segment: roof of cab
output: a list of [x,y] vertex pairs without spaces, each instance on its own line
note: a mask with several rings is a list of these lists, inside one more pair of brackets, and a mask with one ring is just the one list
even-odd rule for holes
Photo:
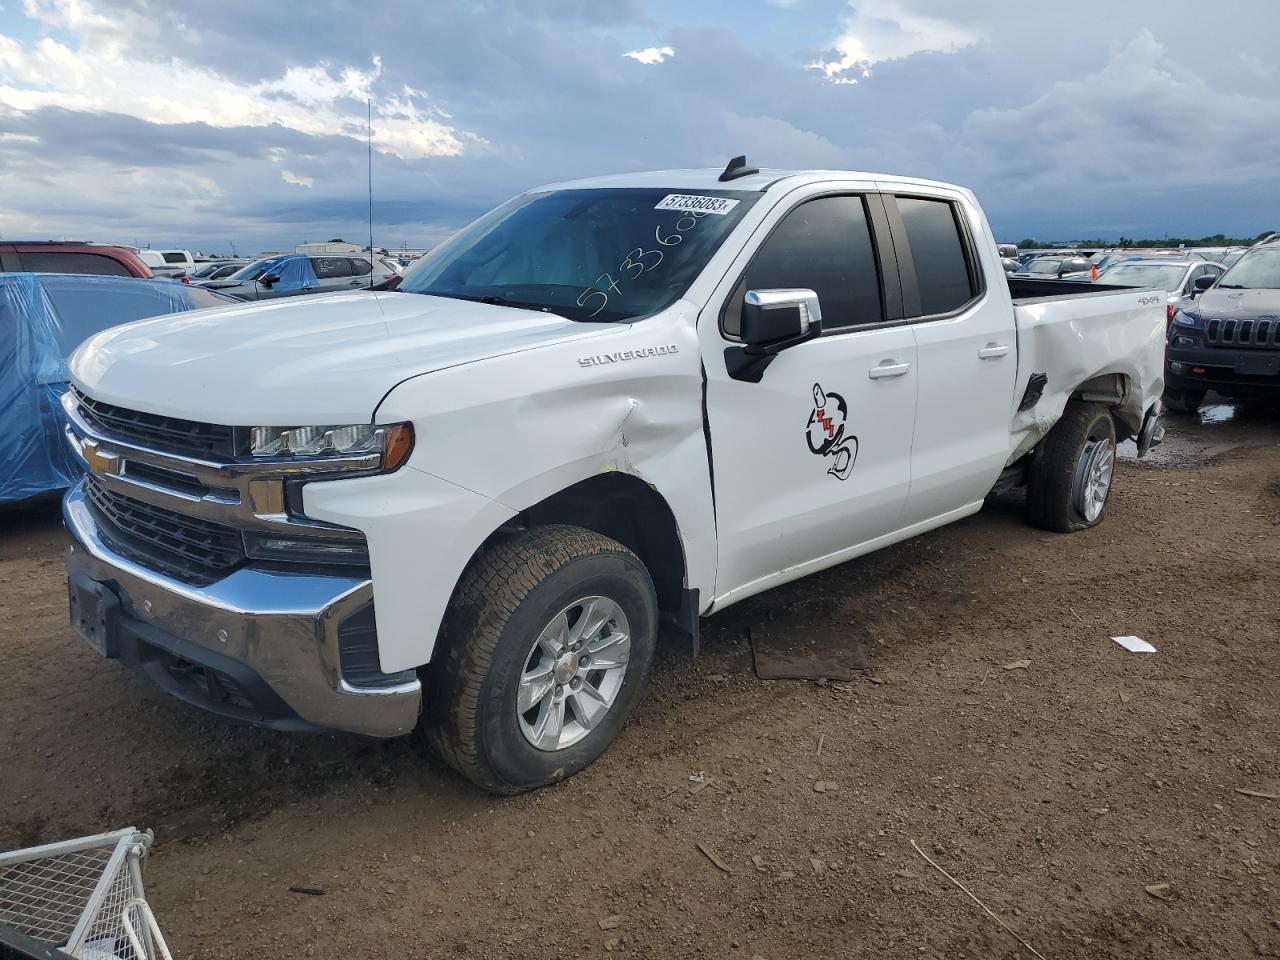
[[611,175],[546,184],[529,192],[574,189],[646,188],[686,190],[745,191],[762,192],[781,181],[809,182],[833,179],[881,180],[950,189],[963,189],[951,184],[897,175],[878,174],[858,171],[761,169],[756,173],[723,182],[719,179],[723,168],[697,168],[660,170]]

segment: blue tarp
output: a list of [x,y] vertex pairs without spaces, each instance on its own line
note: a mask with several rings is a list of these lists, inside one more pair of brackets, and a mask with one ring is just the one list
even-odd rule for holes
[[239,302],[209,291],[168,280],[147,280],[125,277],[58,274],[0,273],[0,503],[22,500],[70,486],[81,470],[64,439],[60,399],[67,386],[67,358],[85,338],[109,327],[144,318]]
[[263,264],[263,271],[259,276],[273,274],[280,277],[280,281],[272,288],[276,291],[293,290],[306,288],[313,289],[319,284],[309,256],[294,254],[276,257]]

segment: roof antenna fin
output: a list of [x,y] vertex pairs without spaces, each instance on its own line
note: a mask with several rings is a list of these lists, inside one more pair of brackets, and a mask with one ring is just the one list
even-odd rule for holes
[[739,155],[731,160],[718,178],[720,182],[726,182],[760,172],[757,167],[747,166],[746,155]]

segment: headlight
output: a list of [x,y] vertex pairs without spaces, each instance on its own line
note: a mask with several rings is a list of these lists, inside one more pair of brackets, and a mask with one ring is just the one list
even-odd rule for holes
[[359,456],[367,454],[382,454],[382,470],[389,472],[398,468],[407,458],[413,446],[413,424],[401,423],[388,425],[364,424],[333,426],[253,427],[250,432],[250,452],[254,458],[327,457]]
[[1175,325],[1196,329],[1200,329],[1202,325],[1202,320],[1198,314],[1188,313],[1178,310],[1174,316],[1173,321]]

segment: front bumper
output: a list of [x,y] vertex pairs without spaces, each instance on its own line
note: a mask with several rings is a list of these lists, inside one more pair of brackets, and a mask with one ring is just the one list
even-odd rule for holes
[[[1256,349],[1233,349],[1207,346],[1193,335],[1174,327],[1168,349],[1165,374],[1166,386],[1173,389],[1199,391],[1214,390],[1225,395],[1238,396],[1273,396],[1280,393],[1280,352]],[[1177,344],[1178,337],[1196,340],[1191,344]],[[1250,372],[1242,372],[1239,367],[1247,364]]]
[[298,572],[255,566],[241,567],[206,587],[183,582],[134,563],[104,541],[80,483],[64,499],[63,517],[72,539],[66,561],[72,590],[100,589],[113,605],[110,633],[102,652],[144,673],[172,695],[216,713],[282,730],[337,730],[385,738],[410,732],[416,724],[421,706],[421,684],[416,678],[385,686],[357,687],[343,679],[339,639],[344,623],[366,611],[373,598],[372,583],[368,578]]

